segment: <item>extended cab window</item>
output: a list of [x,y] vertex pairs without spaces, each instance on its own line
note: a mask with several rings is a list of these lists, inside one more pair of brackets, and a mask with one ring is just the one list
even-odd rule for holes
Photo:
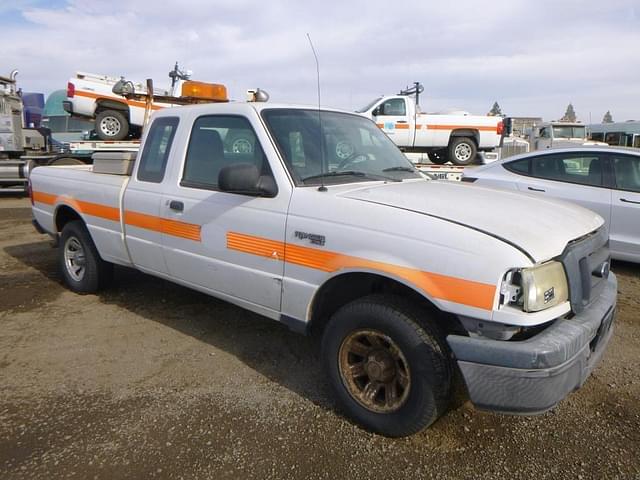
[[239,163],[251,164],[256,165],[262,175],[271,175],[268,163],[252,127],[247,119],[239,116],[222,115],[200,116],[194,123],[189,142],[181,185],[196,188],[217,189],[219,173],[224,167]]
[[137,175],[137,179],[141,181],[157,183],[161,183],[163,179],[170,150],[177,126],[179,121],[177,117],[163,117],[157,119],[152,123],[148,134],[144,146]]
[[615,155],[612,158],[617,189],[631,191],[640,193],[640,158],[623,155]]

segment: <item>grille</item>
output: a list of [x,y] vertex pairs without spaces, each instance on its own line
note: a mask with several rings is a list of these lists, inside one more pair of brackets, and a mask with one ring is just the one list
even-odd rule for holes
[[607,279],[600,273],[603,263],[610,262],[610,254],[607,230],[603,227],[596,231],[569,243],[560,259],[563,264],[568,276],[570,301],[572,310],[575,314],[579,313],[601,294]]

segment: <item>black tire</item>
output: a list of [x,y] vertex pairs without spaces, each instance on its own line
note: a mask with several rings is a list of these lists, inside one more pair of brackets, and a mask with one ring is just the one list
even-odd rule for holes
[[433,151],[428,154],[430,162],[437,165],[444,165],[448,160],[447,156],[448,154],[446,149],[442,149],[442,150]]
[[[325,370],[340,405],[351,419],[371,431],[391,437],[398,437],[411,435],[429,426],[445,412],[450,401],[453,370],[450,353],[443,336],[435,327],[418,319],[427,319],[428,314],[402,298],[389,295],[371,295],[345,305],[331,317],[322,338],[322,358]],[[379,386],[368,407],[365,400],[358,398],[358,387],[364,395],[371,384],[378,385],[384,382],[390,382],[385,384],[382,402],[380,398],[382,390]],[[371,332],[383,338],[382,343],[370,341],[366,333],[363,339],[365,343],[354,341],[362,332]],[[401,398],[386,412],[388,390],[392,390]],[[385,365],[376,356],[380,350],[387,352],[400,352],[399,357],[392,355]],[[365,354],[355,354],[348,346],[359,342],[359,348],[372,348]],[[347,367],[357,367],[363,364],[359,376],[351,374],[355,368],[345,368],[345,358]],[[348,363],[349,357],[353,359],[362,358],[361,362]],[[405,389],[399,381],[402,376],[408,385]],[[384,380],[380,373],[393,377]],[[392,385],[397,381],[396,385],[391,389],[386,385]]]
[[129,123],[124,113],[116,110],[102,110],[96,115],[95,124],[95,130],[99,139],[104,140],[118,141],[127,137],[129,133]]
[[449,161],[455,165],[466,166],[475,162],[477,153],[477,147],[475,142],[472,138],[466,137],[453,137],[448,148],[448,153]]
[[65,282],[72,291],[83,294],[94,293],[109,284],[113,277],[113,264],[106,262],[102,260],[83,222],[76,220],[68,223],[62,228],[59,253],[59,265]]

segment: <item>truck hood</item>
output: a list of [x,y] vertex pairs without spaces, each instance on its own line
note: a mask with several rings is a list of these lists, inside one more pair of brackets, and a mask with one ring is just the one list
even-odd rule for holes
[[401,183],[395,183],[366,187],[338,194],[345,198],[388,206],[438,218],[474,229],[500,239],[523,251],[536,263],[551,259],[561,254],[569,241],[583,236],[601,227],[604,222],[600,216],[584,208],[560,201],[530,196],[526,194],[499,190],[463,183],[431,181],[405,181]]

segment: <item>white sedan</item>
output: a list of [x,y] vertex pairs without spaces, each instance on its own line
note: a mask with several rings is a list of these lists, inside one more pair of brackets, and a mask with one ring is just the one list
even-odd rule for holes
[[[610,233],[610,250],[613,258],[640,263],[640,151],[628,149],[588,147],[570,148],[538,151],[511,157],[483,166],[466,170],[463,174],[462,181],[484,186],[518,190],[535,195],[557,198],[578,204],[598,213],[604,218]],[[518,219],[504,219],[516,222]]]

